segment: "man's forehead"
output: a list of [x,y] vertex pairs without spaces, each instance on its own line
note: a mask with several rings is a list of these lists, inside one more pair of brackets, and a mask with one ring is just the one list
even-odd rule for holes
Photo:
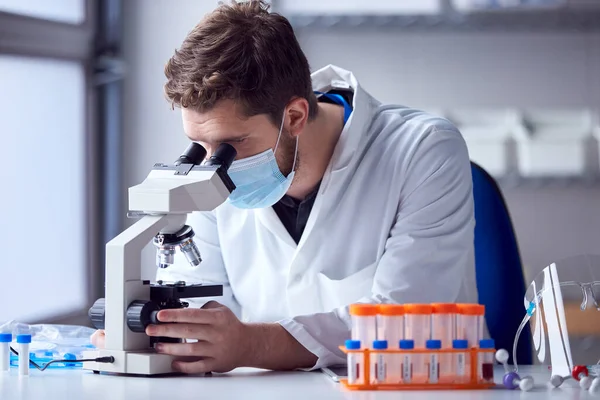
[[221,110],[213,110],[201,113],[193,110],[183,109],[182,114],[183,122],[186,135],[192,140],[208,143],[222,141],[229,137],[233,138],[246,135],[253,124],[252,119],[241,118],[233,112],[229,113],[222,112]]

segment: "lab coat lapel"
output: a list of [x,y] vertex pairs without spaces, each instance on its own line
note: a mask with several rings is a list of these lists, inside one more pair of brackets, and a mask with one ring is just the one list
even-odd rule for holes
[[334,66],[329,66],[314,73],[313,80],[314,90],[320,91],[327,88],[331,81],[342,80],[354,89],[353,104],[353,111],[343,129],[327,169],[322,180],[318,195],[312,209],[304,231],[298,245],[297,253],[301,251],[306,241],[318,220],[318,216],[323,212],[327,213],[328,208],[337,203],[337,197],[340,193],[343,173],[350,165],[360,143],[367,135],[374,108],[376,105],[373,98],[359,86],[353,75],[349,72]]
[[297,249],[297,245],[293,238],[292,238],[272,207],[265,207],[267,208],[256,209],[255,212],[260,223],[267,229],[276,237],[287,246],[289,246],[291,250],[295,251]]

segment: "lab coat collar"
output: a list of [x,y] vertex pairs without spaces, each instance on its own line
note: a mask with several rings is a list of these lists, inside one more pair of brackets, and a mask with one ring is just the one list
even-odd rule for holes
[[334,178],[339,178],[338,172],[350,165],[354,156],[362,141],[368,138],[368,130],[379,102],[363,89],[351,72],[333,65],[329,65],[312,73],[313,90],[325,92],[335,87],[340,88],[351,88],[354,92],[352,105],[353,111],[343,129],[320,186],[319,193],[316,198],[304,231],[298,245],[289,234],[272,207],[255,210],[260,222],[274,233],[276,237],[284,242],[289,250],[297,254],[303,246],[323,208],[324,197]]
[[313,90],[318,91],[325,92],[334,88],[351,88],[354,93],[352,105],[353,109],[352,113],[343,130],[336,146],[330,162],[330,173],[342,169],[348,165],[362,140],[367,137],[369,127],[375,108],[380,104],[371,95],[364,90],[352,72],[343,69],[334,65],[329,65],[316,71],[311,75]]

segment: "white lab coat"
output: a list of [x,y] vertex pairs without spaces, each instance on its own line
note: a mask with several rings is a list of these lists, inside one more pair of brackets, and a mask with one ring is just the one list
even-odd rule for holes
[[242,210],[225,203],[213,212],[191,214],[188,222],[196,232],[196,240],[204,262],[198,267],[190,267],[182,257],[172,267],[158,272],[157,279],[225,283],[225,296],[215,299],[229,306],[245,321],[278,322],[319,359],[314,368],[345,362],[338,348],[348,338],[351,326],[347,306],[355,302],[477,302],[474,267],[474,213],[470,165],[466,145],[458,130],[446,120],[415,109],[394,105],[383,105],[365,91],[350,72],[334,66],[328,66],[312,74],[314,90],[325,90],[334,81],[344,82],[354,90],[353,111],[343,130],[323,179],[305,230],[298,245],[290,236],[273,209]]

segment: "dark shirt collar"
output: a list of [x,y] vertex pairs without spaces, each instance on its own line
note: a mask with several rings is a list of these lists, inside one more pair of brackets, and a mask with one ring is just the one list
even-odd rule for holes
[[316,196],[318,192],[320,185],[320,181],[316,186],[303,200],[299,200],[285,194],[279,202],[287,207],[297,208],[304,203],[312,202]]

